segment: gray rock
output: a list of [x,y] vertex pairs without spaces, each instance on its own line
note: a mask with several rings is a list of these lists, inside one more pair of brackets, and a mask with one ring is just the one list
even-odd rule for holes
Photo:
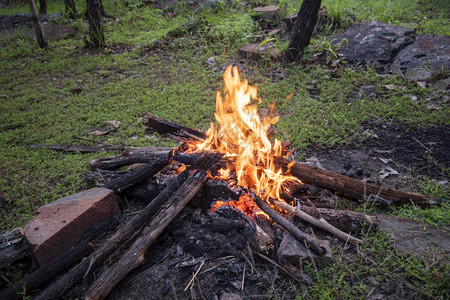
[[302,244],[297,241],[293,236],[289,234],[285,234],[281,243],[278,249],[277,254],[279,260],[281,264],[288,262],[295,266],[299,264],[300,259],[308,259],[313,258],[316,263],[321,262],[319,263],[328,264],[332,262],[332,257],[330,245],[329,241],[325,240],[321,240],[317,239],[320,245],[326,249],[326,254],[322,256],[318,256],[313,252],[309,250]]
[[390,67],[393,73],[400,74],[409,80],[418,81],[425,81],[430,79],[437,74],[450,69],[450,36],[418,35],[413,44],[410,45],[401,50],[393,61]]
[[340,52],[344,55],[344,59],[353,64],[372,67],[380,71],[387,71],[388,66],[402,49],[414,42],[415,34],[413,30],[403,27],[393,26],[377,21],[369,21],[362,23],[356,23],[343,32],[333,35],[330,39],[333,45],[337,45],[341,44]]

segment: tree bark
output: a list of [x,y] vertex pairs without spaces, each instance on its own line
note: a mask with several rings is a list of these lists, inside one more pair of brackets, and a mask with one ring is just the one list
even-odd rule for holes
[[78,16],[78,13],[76,5],[75,0],[64,0],[65,6],[65,10],[68,15],[72,18]]
[[114,287],[130,272],[144,262],[144,255],[147,250],[161,233],[178,214],[199,190],[208,176],[206,171],[201,170],[192,176],[179,188],[160,210],[156,217],[151,222],[148,227],[144,229],[143,233],[112,267],[108,268],[101,274],[88,291],[85,299],[94,300],[104,299]]
[[124,226],[117,231],[113,236],[103,243],[101,247],[83,261],[73,268],[34,298],[36,300],[61,299],[66,293],[74,288],[77,284],[94,271],[119,247],[132,241],[141,230],[141,228],[147,225],[155,214],[160,210],[160,208],[187,179],[190,171],[186,170],[175,178],[163,192],[162,192],[140,212],[135,216]]
[[45,0],[39,0],[39,13],[42,14],[47,14],[47,1]]
[[34,24],[37,40],[39,45],[41,49],[46,49],[48,48],[48,44],[45,35],[42,25],[39,20],[39,17],[37,11],[36,5],[34,1],[35,0],[28,0],[29,6],[31,11],[32,19]]
[[321,0],[303,0],[301,7],[299,11],[297,21],[295,24],[293,32],[289,46],[286,52],[286,57],[290,62],[295,61],[298,57],[299,52],[303,52],[304,48],[309,45],[311,36],[318,20],[318,13],[321,4]]
[[89,25],[89,40],[87,40],[87,46],[96,48],[104,46],[105,44],[104,30],[102,22],[102,16],[103,6],[101,0],[86,0],[86,15]]

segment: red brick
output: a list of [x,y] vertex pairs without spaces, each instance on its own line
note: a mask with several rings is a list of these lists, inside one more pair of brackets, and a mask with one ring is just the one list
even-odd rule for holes
[[57,200],[39,208],[35,217],[29,221],[24,230],[26,238],[31,245],[32,251],[39,265],[43,265],[49,262],[65,252],[78,243],[90,228],[100,223],[110,221],[112,218],[120,213],[113,191],[105,188],[92,188],[92,189]]

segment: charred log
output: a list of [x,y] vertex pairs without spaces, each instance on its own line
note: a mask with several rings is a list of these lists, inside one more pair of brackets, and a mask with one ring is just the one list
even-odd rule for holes
[[116,192],[120,192],[136,184],[144,181],[148,178],[154,175],[167,165],[169,162],[171,153],[168,153],[164,156],[160,157],[154,161],[147,164],[112,181],[106,184],[105,187],[115,191]]
[[160,157],[169,155],[174,149],[167,147],[154,148],[149,148],[141,150],[129,149],[125,149],[122,154],[115,156],[93,160],[89,162],[90,169],[94,169],[113,170],[121,167],[126,166],[137,163],[147,163]]
[[160,134],[181,142],[187,141],[198,140],[203,140],[206,138],[206,134],[204,132],[192,129],[186,127],[172,122],[153,115],[148,112],[143,118],[143,124],[147,126],[152,130]]

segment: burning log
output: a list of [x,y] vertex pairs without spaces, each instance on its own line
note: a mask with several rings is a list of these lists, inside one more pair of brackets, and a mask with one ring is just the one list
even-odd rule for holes
[[200,189],[208,175],[206,171],[199,170],[185,182],[159,210],[158,214],[153,219],[147,228],[145,228],[142,234],[122,256],[120,260],[101,274],[87,292],[86,299],[102,299],[132,270],[144,262],[144,255],[147,250],[159,235]]
[[125,149],[122,154],[115,156],[93,160],[89,162],[89,165],[92,170],[96,169],[109,170],[113,170],[125,166],[137,163],[147,163],[156,159],[162,156],[166,156],[170,154],[173,150],[173,148],[167,147],[157,147],[153,148],[147,148],[143,150],[131,149]]
[[351,199],[366,199],[371,195],[379,196],[383,198],[391,200],[395,205],[414,204],[422,206],[426,206],[438,203],[439,200],[420,194],[402,191],[366,183],[356,179],[327,170],[320,169],[309,165],[291,161],[287,159],[276,157],[275,164],[291,174],[301,180],[302,182],[331,190]]
[[78,284],[85,276],[87,276],[97,269],[116,249],[134,239],[136,235],[140,233],[142,227],[149,223],[154,215],[160,210],[160,208],[186,180],[190,172],[186,170],[174,179],[163,192],[162,192],[151,202],[125,225],[121,228],[110,238],[103,243],[101,247],[80,263],[36,296],[35,300],[54,299],[59,299]]
[[307,248],[309,248],[317,254],[319,255],[323,255],[326,253],[326,249],[323,247],[315,240],[310,236],[302,232],[301,230],[286,219],[276,211],[269,205],[264,201],[257,196],[255,194],[252,198],[261,210],[265,212],[267,215],[284,228],[293,236],[300,242],[305,244]]

